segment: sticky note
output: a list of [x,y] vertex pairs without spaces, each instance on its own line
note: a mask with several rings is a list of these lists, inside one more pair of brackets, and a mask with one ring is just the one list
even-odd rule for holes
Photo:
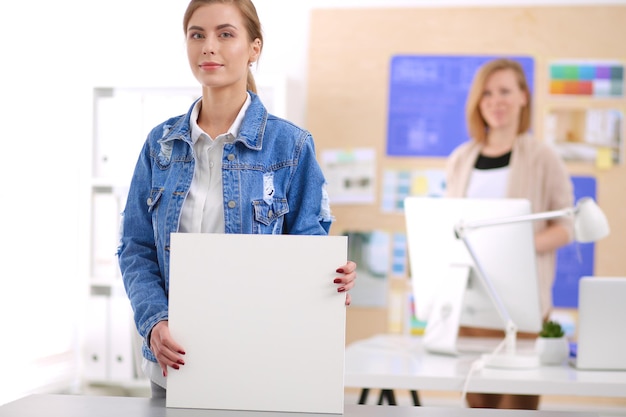
[[418,176],[413,180],[411,190],[411,195],[423,196],[428,194],[428,181],[427,177],[423,176]]
[[612,153],[610,148],[602,147],[598,148],[596,158],[596,167],[599,169],[608,169],[612,167],[613,163],[612,157]]

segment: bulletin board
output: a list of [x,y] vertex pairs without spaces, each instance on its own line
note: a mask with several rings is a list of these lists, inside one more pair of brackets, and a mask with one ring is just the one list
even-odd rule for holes
[[[320,157],[325,151],[371,148],[375,154],[375,191],[372,202],[365,204],[333,204],[336,220],[331,232],[384,230],[391,234],[404,233],[404,218],[400,210],[381,210],[384,193],[384,179],[390,170],[435,172],[444,168],[445,156],[389,155],[387,147],[391,59],[395,56],[426,55],[526,56],[534,59],[535,95],[533,99],[532,130],[540,141],[556,114],[559,124],[554,132],[567,131],[568,138],[584,137],[585,112],[589,110],[611,110],[623,115],[626,111],[622,75],[617,74],[608,95],[578,94],[565,86],[572,85],[557,78],[557,70],[562,63],[613,62],[623,69],[626,56],[623,40],[626,36],[626,5],[569,5],[565,6],[491,7],[445,7],[330,9],[315,9],[311,14],[306,127],[312,132]],[[597,200],[609,218],[612,234],[594,245],[594,274],[610,276],[626,275],[626,259],[623,255],[626,239],[625,193],[626,168],[623,162],[623,148],[616,148],[609,158],[565,161],[572,175],[593,178]],[[399,300],[391,301],[384,307],[354,306],[348,309],[346,342],[390,331],[390,321],[396,314]],[[407,278],[399,275],[389,280],[390,288],[405,290]],[[622,120],[620,136],[624,137],[624,124]],[[429,188],[424,184],[417,188]]]
[[[387,120],[386,155],[391,156],[423,156],[447,157],[455,147],[466,141],[469,136],[465,119],[465,100],[476,69],[496,56],[435,54],[413,55],[395,55],[390,58],[389,79],[389,92]],[[534,91],[534,61],[532,57],[524,56],[510,56],[521,65],[527,80],[529,91]]]

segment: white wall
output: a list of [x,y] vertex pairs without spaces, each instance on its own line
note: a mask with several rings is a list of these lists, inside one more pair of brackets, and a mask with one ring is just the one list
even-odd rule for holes
[[[184,49],[184,35],[182,29],[182,16],[188,0],[135,0],[131,2],[120,0],[113,0],[97,4],[99,20],[90,23],[95,25],[91,36],[95,36],[95,46],[89,52],[99,63],[88,72],[95,85],[197,85],[189,71]],[[289,105],[287,117],[298,124],[306,126],[305,114],[309,20],[309,11],[314,8],[378,7],[448,7],[480,5],[514,6],[523,5],[626,3],[626,0],[507,0],[297,0],[256,0],[255,4],[263,25],[265,40],[264,51],[256,71],[258,80],[289,79]],[[358,36],[350,41],[359,42]]]
[[[0,396],[0,404],[32,391],[47,389],[72,379],[81,363],[76,355],[80,346],[82,318],[87,290],[87,196],[92,130],[92,87],[97,86],[183,86],[196,85],[187,66],[181,20],[187,0],[111,0],[107,1],[65,0],[32,0],[3,2],[0,6],[0,49],[2,56],[0,74],[1,156],[2,200],[0,258],[0,315],[2,319],[0,351],[4,384]],[[314,7],[379,7],[496,4],[501,6],[502,1],[370,0],[255,0],[265,31],[265,48],[257,72],[259,79],[289,78],[289,98],[287,116],[295,122],[305,126],[308,25],[308,12]],[[547,4],[541,0],[528,0],[508,4]],[[590,1],[553,1],[554,4],[597,3]],[[40,364],[63,363],[62,368]],[[626,4],[625,0],[602,2]]]
[[[79,169],[85,158],[81,145],[89,136],[89,92],[87,85],[76,82],[83,70],[74,50],[77,38],[86,34],[80,28],[52,18],[52,16],[69,16],[56,9],[64,3],[37,1],[27,5],[21,2],[3,3],[0,7],[0,48],[3,52],[0,73],[1,158],[2,198],[0,256],[0,303],[1,331],[0,356],[3,360],[3,383],[0,392],[0,403],[40,386],[66,382],[78,363],[73,351],[78,340],[77,307],[83,296],[84,285],[78,274],[79,232]],[[39,366],[46,357],[64,364],[63,368]]]

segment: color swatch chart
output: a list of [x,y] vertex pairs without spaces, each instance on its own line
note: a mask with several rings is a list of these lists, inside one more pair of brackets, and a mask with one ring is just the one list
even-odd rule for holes
[[572,95],[593,96],[609,98],[622,97],[624,90],[624,65],[619,63],[556,63],[550,65],[550,93],[554,95]]

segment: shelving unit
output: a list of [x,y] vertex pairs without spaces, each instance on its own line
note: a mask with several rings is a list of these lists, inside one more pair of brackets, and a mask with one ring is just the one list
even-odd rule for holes
[[140,369],[141,354],[140,349],[141,339],[135,329],[129,302],[123,286],[116,255],[119,239],[120,222],[133,170],[143,144],[151,128],[173,115],[185,113],[194,100],[201,95],[199,87],[167,88],[124,88],[98,87],[93,90],[93,120],[92,167],[89,191],[90,197],[89,282],[90,296],[88,301],[84,350],[84,376],[86,384],[127,387],[135,387],[142,383],[148,384]]

